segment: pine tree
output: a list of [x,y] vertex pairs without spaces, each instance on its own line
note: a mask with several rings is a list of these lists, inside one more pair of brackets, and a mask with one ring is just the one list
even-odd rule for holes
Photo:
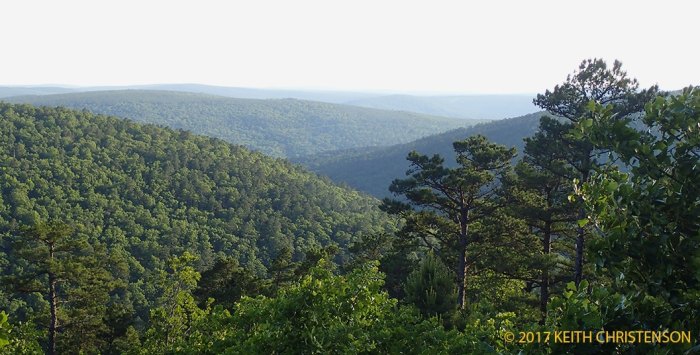
[[571,227],[571,223],[576,220],[576,212],[574,207],[568,200],[571,181],[561,174],[553,174],[551,170],[558,170],[564,173],[566,167],[554,158],[541,160],[537,157],[544,158],[545,154],[537,154],[536,156],[526,155],[523,160],[516,165],[513,175],[504,182],[508,191],[509,210],[515,217],[523,220],[527,225],[531,233],[537,237],[541,246],[539,252],[530,259],[531,267],[538,270],[538,277],[530,280],[531,286],[539,288],[540,311],[543,321],[546,317],[547,306],[551,292],[551,288],[561,282],[569,279],[570,266],[566,257],[570,252],[568,245],[575,234],[575,230]]
[[108,331],[103,320],[110,291],[116,286],[110,274],[103,265],[105,259],[102,253],[89,245],[86,238],[76,233],[66,224],[54,222],[52,223],[41,223],[25,229],[13,236],[10,254],[18,261],[14,275],[3,279],[13,292],[26,294],[37,292],[43,295],[49,306],[47,353],[55,355],[60,344],[67,348],[89,352],[97,351],[102,344],[101,334]]
[[291,247],[285,246],[279,251],[277,256],[273,260],[268,271],[271,282],[272,292],[275,293],[283,286],[288,284],[295,279],[295,273],[298,263],[292,262],[293,255],[293,251]]
[[[576,72],[568,76],[564,83],[555,87],[553,91],[548,90],[543,94],[539,94],[533,101],[535,105],[566,120],[562,122],[548,117],[543,117],[540,124],[540,132],[547,137],[547,141],[538,141],[536,137],[530,144],[548,145],[559,152],[559,159],[564,160],[575,172],[576,188],[580,189],[582,185],[589,177],[594,168],[599,165],[598,158],[601,154],[588,140],[574,138],[569,134],[573,128],[573,124],[583,119],[591,102],[610,107],[612,115],[618,119],[640,112],[648,101],[657,94],[658,88],[654,86],[639,92],[639,84],[636,79],[629,78],[619,61],[615,61],[611,69],[602,59],[583,60]],[[587,232],[582,225],[578,225],[575,245],[574,280],[577,286],[583,278],[584,256],[584,246]],[[586,214],[581,201],[576,201],[579,207],[578,221],[585,221]]]
[[262,281],[239,264],[235,258],[225,257],[217,260],[214,264],[212,268],[201,273],[201,278],[196,289],[193,292],[200,306],[205,306],[210,299],[214,299],[214,304],[222,306],[227,309],[233,309],[234,305],[242,296],[259,294],[262,287]]
[[444,167],[444,159],[437,155],[430,157],[412,151],[408,156],[412,168],[406,172],[410,178],[393,180],[389,190],[396,195],[405,197],[408,203],[395,200],[384,199],[383,209],[391,213],[400,214],[407,221],[399,234],[406,238],[416,238],[431,250],[435,250],[453,266],[457,276],[458,294],[457,302],[460,308],[465,308],[467,303],[467,281],[470,267],[474,262],[468,252],[471,244],[480,240],[470,233],[471,226],[494,213],[500,206],[497,202],[497,197],[500,190],[498,179],[509,171],[511,159],[515,156],[515,150],[491,143],[484,136],[474,136],[452,144],[457,156],[458,167],[454,168]]
[[443,315],[454,309],[457,296],[453,273],[432,253],[428,253],[425,258],[421,261],[420,266],[409,275],[405,283],[406,300],[419,308],[424,315],[428,316]]

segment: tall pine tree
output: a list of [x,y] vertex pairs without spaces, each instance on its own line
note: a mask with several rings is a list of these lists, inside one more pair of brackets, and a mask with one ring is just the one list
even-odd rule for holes
[[[575,72],[567,77],[565,82],[557,86],[551,91],[547,90],[544,94],[540,94],[533,100],[534,104],[556,116],[563,118],[563,122],[549,117],[542,117],[539,131],[548,138],[543,142],[536,137],[530,142],[531,151],[543,150],[531,148],[536,145],[545,145],[559,152],[559,159],[563,160],[574,171],[578,189],[587,181],[594,168],[599,165],[598,158],[602,154],[588,140],[575,138],[570,135],[574,124],[582,120],[591,102],[610,107],[612,117],[620,119],[642,111],[645,103],[655,96],[658,90],[656,86],[640,91],[638,80],[628,77],[619,61],[615,61],[610,69],[603,59],[589,59],[583,61]],[[582,222],[577,228],[574,263],[574,280],[578,286],[583,277],[585,239],[587,234]],[[578,205],[578,221],[585,220],[586,214],[581,201],[575,201]]]
[[90,245],[85,237],[75,232],[68,226],[62,223],[40,223],[24,230],[12,237],[10,254],[17,262],[12,276],[3,277],[3,281],[16,294],[40,293],[48,304],[49,311],[47,328],[47,353],[55,354],[62,348],[78,351],[93,352],[98,350],[107,327],[104,322],[110,292],[116,284],[104,264],[107,260],[103,252]]
[[485,137],[478,135],[454,143],[453,148],[457,155],[457,167],[451,168],[445,167],[443,158],[438,155],[430,157],[412,151],[408,156],[411,166],[407,173],[410,178],[393,180],[389,190],[396,195],[403,196],[408,203],[396,200],[384,199],[383,208],[388,212],[402,215],[407,221],[399,234],[405,238],[418,238],[425,246],[434,251],[450,265],[454,268],[457,277],[458,307],[464,309],[467,304],[467,287],[470,268],[476,261],[468,254],[471,244],[482,241],[470,229],[476,223],[492,215],[501,207],[497,200],[500,189],[499,179],[507,174],[510,169],[510,163],[515,155],[515,150],[488,141]]

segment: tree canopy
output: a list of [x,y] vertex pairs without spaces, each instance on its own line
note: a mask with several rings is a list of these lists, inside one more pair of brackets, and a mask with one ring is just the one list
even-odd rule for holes
[[[598,59],[585,61],[564,83],[534,100],[561,116],[541,118],[538,132],[525,140],[520,162],[516,151],[479,135],[458,136],[444,155],[409,152],[407,174],[388,185],[397,198],[379,201],[333,184],[298,167],[219,140],[81,111],[0,103],[0,354],[71,353],[139,354],[298,353],[572,353],[689,354],[699,351],[700,317],[700,185],[697,178],[700,161],[700,91],[692,86],[676,94],[656,94],[656,87],[641,91],[616,61],[612,67]],[[648,341],[637,332],[682,333],[681,341]],[[624,337],[602,343],[598,332],[632,331]],[[590,338],[562,341],[560,331],[589,332]]]
[[[84,299],[85,303],[57,310],[58,327],[81,326],[109,344],[96,346],[106,350],[128,334],[129,326],[142,327],[151,317],[150,310],[157,305],[159,294],[153,286],[161,270],[167,270],[169,259],[187,252],[196,255],[195,270],[206,271],[222,258],[234,260],[254,278],[266,278],[280,253],[287,253],[295,261],[303,260],[308,253],[324,247],[339,246],[333,260],[342,264],[350,258],[346,247],[362,234],[391,232],[396,224],[377,208],[378,201],[332,183],[281,160],[277,160],[219,140],[87,112],[56,108],[37,108],[26,105],[0,104],[0,276],[19,278],[49,261],[51,268],[60,266],[45,259],[36,247],[22,248],[17,242],[23,228],[58,220],[72,228],[67,240],[80,240],[82,247],[75,249],[68,259],[72,268],[78,265],[73,258],[84,258],[86,250],[99,251],[83,276],[97,278],[99,264],[108,271],[106,278],[122,283],[121,287],[106,290],[99,299],[97,284],[77,282],[75,287],[58,287],[55,294],[79,298],[81,292],[89,292],[93,297]],[[0,291],[0,307],[16,319],[38,325],[49,325],[50,299],[46,290],[41,297],[4,282]],[[96,324],[108,323],[105,329],[85,321],[89,315],[95,315]],[[88,345],[87,336],[73,338],[76,346]],[[83,319],[78,323],[61,323],[62,318]],[[34,278],[35,282],[47,282],[41,278]]]

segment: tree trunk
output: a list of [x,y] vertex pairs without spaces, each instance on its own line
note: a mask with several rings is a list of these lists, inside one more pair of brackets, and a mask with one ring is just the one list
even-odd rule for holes
[[[541,323],[544,324],[547,316],[547,308],[549,296],[549,272],[548,267],[543,268],[540,289],[540,308],[542,316]],[[552,223],[547,221],[543,230],[544,234],[542,239],[543,253],[546,256],[550,255],[551,249],[551,227]]]
[[[574,281],[577,287],[583,279],[584,249],[585,237],[585,232],[584,228],[579,225],[577,228],[576,251],[575,267],[574,274]],[[588,179],[591,170],[587,168],[582,171],[582,178],[580,182],[579,181],[579,190],[583,185]],[[586,212],[584,207],[580,206],[579,210],[578,219],[579,221],[586,218]],[[590,162],[589,164],[586,166],[590,166]]]
[[[56,355],[56,337],[58,325],[57,313],[58,303],[56,291],[56,285],[57,283],[56,276],[51,270],[48,274],[49,291],[48,295],[50,307],[50,318],[48,340],[48,355]],[[49,259],[53,261],[54,251],[53,244],[49,244]]]
[[458,305],[459,309],[466,309],[467,301],[466,289],[467,285],[468,269],[467,249],[468,243],[468,211],[466,208],[462,208],[460,212],[460,230],[459,243],[460,253],[457,273],[458,279]]
[[[577,227],[576,249],[575,270],[574,277],[574,281],[577,287],[583,279],[583,273],[584,245],[585,240],[584,231],[582,227]],[[579,219],[585,218],[585,212],[582,208],[579,212]]]
[[467,273],[467,262],[466,243],[464,243],[464,240],[460,240],[460,254],[458,268],[458,307],[461,309],[465,309],[467,303],[466,299]]

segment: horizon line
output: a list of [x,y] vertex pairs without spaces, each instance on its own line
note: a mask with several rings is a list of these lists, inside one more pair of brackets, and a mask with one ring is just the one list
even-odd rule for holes
[[260,90],[261,91],[295,91],[321,93],[346,93],[365,94],[423,96],[529,96],[536,95],[536,92],[471,92],[455,91],[433,90],[410,90],[388,89],[361,89],[311,86],[292,87],[284,86],[274,86],[264,87],[211,84],[206,84],[194,82],[162,82],[160,83],[120,84],[79,85],[73,84],[52,83],[32,84],[6,84],[0,83],[0,87],[13,88],[51,88],[74,89],[90,89],[129,88],[176,85],[192,85],[228,89]]

